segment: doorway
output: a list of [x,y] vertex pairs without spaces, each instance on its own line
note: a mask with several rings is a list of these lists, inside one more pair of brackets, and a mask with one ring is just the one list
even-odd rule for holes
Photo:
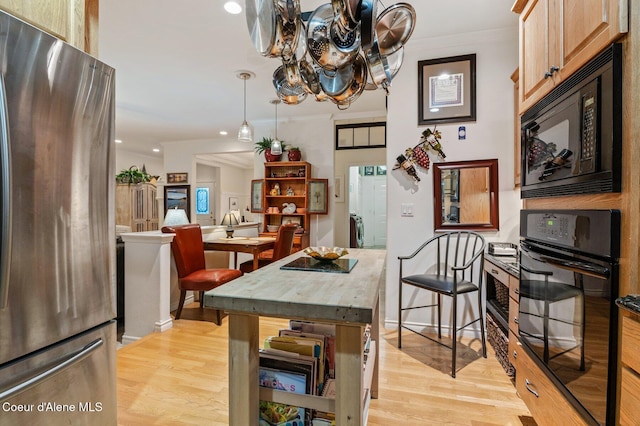
[[[387,208],[386,204],[387,194],[386,166],[382,164],[349,167],[349,180],[348,184],[349,192],[348,208],[350,216],[350,228],[356,227],[355,237],[361,242],[361,248],[371,248],[382,249],[386,248],[387,236],[386,230],[387,220]],[[361,222],[360,233],[358,229]],[[353,230],[349,229],[352,236]]]

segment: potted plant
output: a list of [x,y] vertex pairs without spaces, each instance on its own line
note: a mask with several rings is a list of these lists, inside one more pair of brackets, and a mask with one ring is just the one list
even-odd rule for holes
[[288,159],[288,160],[293,162],[296,161],[301,161],[301,152],[299,148],[300,147],[287,147]]
[[140,171],[135,165],[127,169],[123,169],[116,177],[117,184],[118,183],[136,184],[141,183],[148,182],[151,180],[151,176],[145,171]]
[[[258,154],[263,153],[267,162],[279,161],[281,157],[281,154],[275,155],[271,153],[271,146],[273,139],[269,137],[264,137],[259,141],[255,142],[255,150]],[[284,150],[286,146],[284,142],[281,141],[283,150]]]

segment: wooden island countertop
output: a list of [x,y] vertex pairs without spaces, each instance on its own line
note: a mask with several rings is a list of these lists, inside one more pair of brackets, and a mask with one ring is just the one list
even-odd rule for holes
[[[362,367],[363,357],[362,331],[365,325],[371,324],[371,340],[377,342],[379,333],[379,290],[384,281],[386,250],[350,249],[346,257],[359,260],[350,273],[337,273],[291,270],[281,270],[280,267],[306,254],[298,252],[205,293],[204,306],[229,311],[229,404],[230,426],[258,425],[259,400],[265,397],[264,389],[258,387],[259,345],[259,316],[306,320],[336,324],[336,400],[316,396],[300,395],[306,407],[335,412],[338,425],[361,425],[365,423],[367,398],[377,398],[378,388],[378,352],[373,357],[372,377],[366,377]],[[285,392],[269,394],[275,402],[285,402],[296,395]]]

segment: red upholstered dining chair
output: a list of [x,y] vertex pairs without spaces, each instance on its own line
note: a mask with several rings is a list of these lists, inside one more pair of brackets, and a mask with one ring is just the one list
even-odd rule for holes
[[[198,291],[200,295],[200,307],[203,307],[204,292],[217,287],[243,275],[241,270],[220,268],[216,269],[206,269],[203,242],[200,224],[189,224],[176,226],[163,226],[162,233],[174,233],[175,237],[171,243],[171,248],[179,278],[180,300],[175,319],[180,319],[187,291]],[[222,316],[219,309],[216,314],[216,324],[221,325]]]
[[[295,231],[299,225],[290,223],[279,226],[273,250],[268,250],[262,253],[259,259],[258,268],[260,268],[268,264],[281,259],[291,254],[292,250]],[[251,260],[242,263],[240,266],[240,270],[244,273],[253,272],[253,261]],[[271,252],[270,256],[267,254]]]

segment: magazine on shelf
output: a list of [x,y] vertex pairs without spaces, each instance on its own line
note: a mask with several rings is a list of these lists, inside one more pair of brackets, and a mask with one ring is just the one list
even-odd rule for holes
[[259,366],[262,367],[302,374],[306,377],[306,393],[315,395],[317,386],[316,378],[317,376],[317,358],[284,351],[267,349],[260,349],[259,354]]
[[307,333],[311,333],[325,336],[325,354],[327,361],[327,370],[326,375],[332,378],[335,378],[335,348],[336,344],[335,337],[335,324],[330,324],[313,322],[294,320],[290,320],[289,326],[291,330]]
[[323,335],[312,333],[308,333],[296,330],[284,329],[279,330],[279,336],[282,337],[294,338],[298,342],[312,342],[314,346],[319,347],[318,358],[318,378],[317,382],[319,387],[318,394],[322,393],[322,387],[326,377],[328,369],[327,365],[326,348],[326,337]]
[[[265,425],[274,426],[278,425],[297,426],[303,426],[308,423],[310,416],[308,411],[303,407],[298,407],[267,401],[260,401],[260,421],[261,425]],[[259,386],[289,392],[304,394],[308,392],[308,381],[305,374],[269,368],[261,366],[259,369]]]

